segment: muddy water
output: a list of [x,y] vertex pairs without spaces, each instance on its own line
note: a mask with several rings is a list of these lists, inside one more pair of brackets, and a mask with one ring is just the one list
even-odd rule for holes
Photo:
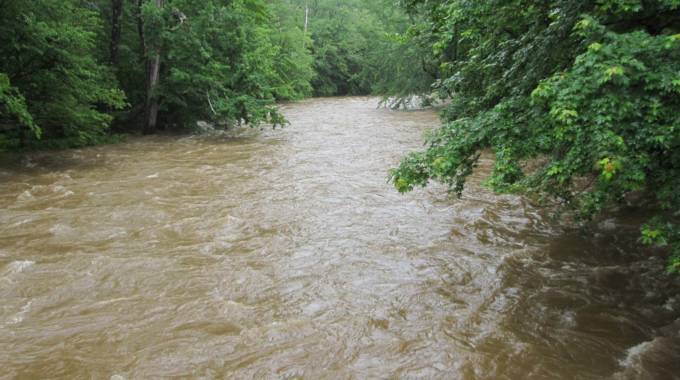
[[351,98],[312,100],[283,107],[292,124],[289,128],[230,136],[134,138],[124,144],[53,153],[5,157],[0,172],[0,378],[258,378],[353,379],[376,378],[450,379],[669,378],[680,375],[680,302],[678,281],[659,275],[663,262],[636,247],[636,217],[605,219],[592,236],[568,229],[517,197],[492,195],[477,184],[491,164],[485,159],[462,200],[451,200],[439,186],[400,196],[386,182],[386,172],[404,152],[421,147],[423,131],[438,124],[434,112],[393,112],[376,109],[375,99]]

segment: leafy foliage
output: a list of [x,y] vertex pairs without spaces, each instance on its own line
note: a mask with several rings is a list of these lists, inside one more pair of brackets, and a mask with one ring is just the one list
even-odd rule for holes
[[162,37],[164,69],[161,74],[161,86],[159,90],[162,101],[162,111],[167,125],[170,121],[188,124],[196,120],[226,121],[233,120],[256,124],[263,121],[279,121],[276,111],[270,107],[274,98],[273,84],[276,74],[274,67],[276,48],[268,38],[269,30],[263,22],[269,16],[264,5],[251,1],[235,1],[227,5],[208,1],[200,4],[190,1],[176,1],[171,4],[186,14],[188,21],[177,30],[167,26]]
[[[286,123],[275,107],[275,101],[300,99],[310,95],[332,95],[400,92],[410,77],[412,63],[403,63],[422,55],[402,35],[408,26],[405,13],[389,1],[341,0],[207,0],[199,2],[184,0],[118,0],[21,2],[17,0],[0,0],[0,51],[3,57],[0,69],[0,147],[78,146],[106,141],[111,124],[119,131],[152,133],[158,129],[181,129],[194,126],[197,121],[207,121],[223,128],[238,124]],[[383,80],[394,73],[406,81]],[[429,88],[429,81],[419,81]]]
[[[275,99],[298,99],[310,92],[309,84],[312,74],[310,54],[302,48],[303,35],[300,29],[286,18],[293,10],[282,4],[273,6],[262,0],[212,0],[199,3],[185,0],[167,0],[161,9],[150,2],[144,3],[140,16],[144,21],[144,36],[150,48],[144,59],[159,50],[161,55],[160,85],[157,92],[161,105],[161,119],[166,127],[192,125],[197,119],[228,125],[243,123],[255,125],[262,122],[283,123],[283,119],[273,106]],[[120,76],[126,92],[139,94],[140,104],[145,93],[138,88],[144,80],[127,79],[124,72]],[[139,59],[133,55],[122,66],[134,66]],[[145,72],[129,72],[130,77],[137,78]],[[285,27],[285,33],[275,33]],[[177,13],[186,20],[178,20]],[[131,40],[137,38],[130,33]]]
[[0,149],[32,144],[39,138],[60,139],[69,145],[82,145],[98,141],[111,120],[111,116],[101,111],[105,108],[120,108],[125,105],[123,93],[116,88],[111,71],[94,59],[96,31],[101,28],[101,23],[95,12],[76,1],[48,1],[36,2],[2,1],[0,5],[0,54],[3,58],[0,62],[0,112]]
[[275,73],[274,82],[274,94],[277,99],[286,100],[294,100],[303,98],[312,94],[313,90],[311,83],[316,74],[314,70],[314,58],[307,48],[312,40],[303,31],[303,24],[300,20],[302,13],[300,9],[277,1],[273,5],[273,11],[277,18],[275,20],[269,33],[274,36],[274,43],[277,48],[274,64]]
[[[119,130],[145,131],[144,109],[152,98],[158,104],[160,125],[164,128],[183,128],[203,119],[224,126],[244,123],[254,125],[263,122],[282,124],[284,120],[274,106],[275,100],[298,99],[312,93],[310,82],[314,76],[312,55],[304,46],[310,40],[303,33],[299,22],[300,10],[288,3],[259,0],[210,0],[199,2],[184,0],[101,0],[85,2],[75,0],[31,2],[1,0],[0,5],[0,113],[0,149],[39,146],[76,146],[108,141],[107,130],[113,121]],[[158,56],[158,86],[150,86],[150,63]]]
[[312,40],[310,48],[314,57],[314,68],[317,74],[311,83],[314,89],[314,94],[319,96],[379,94],[385,96],[406,97],[415,94],[430,93],[434,77],[423,69],[422,60],[428,54],[422,54],[425,48],[423,44],[414,43],[407,30],[410,26],[405,13],[391,1],[387,0],[322,0],[310,1],[296,0],[300,7],[307,5],[309,10],[309,35]]
[[[680,2],[673,0],[646,1],[626,0],[586,1],[557,0],[543,2],[519,1],[415,1],[405,3],[411,12],[425,16],[428,27],[419,27],[426,37],[435,39],[431,54],[442,61],[437,88],[453,95],[452,102],[445,112],[446,124],[429,137],[427,150],[409,155],[390,175],[399,191],[407,191],[436,179],[449,184],[454,192],[460,194],[482,151],[489,149],[495,154],[496,164],[489,183],[495,190],[531,193],[574,210],[586,221],[611,205],[627,203],[632,194],[643,193],[648,207],[658,210],[659,218],[642,228],[642,241],[651,244],[670,244],[672,253],[669,269],[678,270],[680,243],[676,226],[672,222],[680,205],[680,197],[675,189],[680,185],[680,112],[680,37]],[[538,169],[526,162],[542,162]]]
[[17,89],[11,86],[9,78],[6,74],[0,72],[0,103],[3,107],[3,114],[17,121],[19,127],[26,127],[34,134],[36,138],[40,138],[42,131],[34,122],[32,116],[28,110],[25,99]]

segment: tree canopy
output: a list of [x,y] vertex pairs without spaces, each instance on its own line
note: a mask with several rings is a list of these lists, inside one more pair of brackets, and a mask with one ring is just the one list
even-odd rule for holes
[[496,190],[529,194],[544,202],[554,202],[575,212],[584,220],[589,220],[602,211],[615,205],[642,204],[657,215],[642,227],[642,240],[648,244],[671,245],[670,271],[680,271],[680,233],[675,223],[680,205],[680,96],[680,0],[609,0],[587,1],[560,0],[539,2],[519,0],[472,1],[468,0],[409,0],[404,2],[409,11],[424,20],[416,25],[418,39],[431,42],[430,58],[439,62],[435,87],[452,98],[444,113],[445,126],[429,135],[427,149],[409,155],[390,173],[395,185],[403,193],[434,179],[448,184],[455,193],[460,194],[481,153],[488,150],[495,155],[495,168],[487,183]]
[[0,148],[40,146],[80,146],[107,140],[106,130],[113,124],[120,131],[152,133],[159,129],[184,128],[201,119],[221,125],[270,123],[279,124],[284,121],[274,106],[276,100],[301,98],[312,93],[310,82],[314,76],[312,55],[305,46],[307,37],[303,34],[299,9],[288,3],[260,0],[209,0],[200,2],[180,0],[100,0],[87,2],[76,0],[29,2],[14,0],[2,0],[0,4],[0,96]]
[[410,26],[405,11],[388,0],[371,1],[357,0],[208,0],[199,2],[183,0],[75,0],[31,2],[2,0],[0,4],[0,53],[4,57],[0,63],[0,149],[79,146],[102,142],[111,138],[110,131],[154,133],[159,130],[192,128],[199,119],[225,128],[237,124],[286,123],[275,107],[275,101],[300,99],[307,96],[360,95],[378,92],[407,93],[401,85],[420,72],[402,58],[390,60],[384,57],[414,56],[413,43],[399,36]]
[[112,117],[102,110],[106,108],[119,109],[125,107],[125,96],[117,86],[112,70],[98,61],[93,53],[96,49],[97,33],[103,32],[103,23],[97,12],[88,7],[81,6],[75,1],[52,1],[30,2],[4,0],[0,5],[0,68],[0,145],[16,145],[31,138],[67,138],[75,145],[90,143],[110,124]]

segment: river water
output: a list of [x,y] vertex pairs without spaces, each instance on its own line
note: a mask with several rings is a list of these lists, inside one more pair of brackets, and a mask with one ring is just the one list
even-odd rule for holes
[[662,275],[663,260],[637,246],[636,213],[605,219],[589,235],[573,229],[515,196],[496,196],[479,185],[492,162],[485,158],[461,200],[451,199],[439,185],[400,196],[386,181],[386,172],[405,152],[422,147],[422,132],[439,124],[434,111],[393,112],[376,108],[377,100],[368,98],[313,99],[282,107],[292,124],[286,129],[241,132],[231,136],[163,136],[133,138],[122,144],[67,151],[4,156],[0,171],[0,378],[132,379],[174,377],[190,378],[419,379],[585,379],[672,378],[680,376],[680,287],[677,279]]

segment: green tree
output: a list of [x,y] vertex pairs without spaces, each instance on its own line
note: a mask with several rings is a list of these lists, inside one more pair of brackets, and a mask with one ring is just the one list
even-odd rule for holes
[[446,183],[459,195],[482,150],[492,150],[497,160],[488,184],[497,190],[535,194],[545,201],[556,201],[588,220],[611,205],[627,203],[633,194],[642,194],[648,208],[656,211],[658,216],[642,227],[644,243],[671,245],[670,271],[680,270],[680,235],[674,221],[680,208],[680,197],[675,190],[680,184],[680,78],[680,0],[610,0],[588,1],[559,0],[536,2],[519,0],[469,1],[431,1],[409,0],[405,4],[410,11],[425,18],[426,24],[419,27],[424,39],[433,39],[431,54],[441,61],[438,88],[452,95],[452,102],[444,114],[446,124],[429,137],[427,150],[409,155],[390,175],[400,192],[424,185],[432,178]]
[[311,45],[311,39],[303,32],[304,24],[304,9],[297,5],[279,1],[272,1],[272,12],[275,17],[270,32],[273,42],[277,49],[274,64],[275,76],[273,80],[275,98],[282,100],[291,100],[300,99],[312,94],[311,80],[315,77],[314,64],[314,59],[307,47]]
[[301,11],[294,4],[264,0],[207,0],[200,3],[186,0],[98,0],[87,2],[73,0],[32,2],[13,0],[0,0],[0,7],[0,110],[0,146],[7,148],[26,146],[76,146],[101,142],[113,120],[118,130],[152,133],[160,129],[191,127],[197,120],[211,121],[218,125],[271,123],[280,124],[285,122],[274,106],[276,100],[301,98],[311,93],[310,81],[314,75],[312,55],[304,46],[309,43],[298,20]]
[[[287,18],[286,12],[293,12],[282,5],[274,5],[262,0],[210,0],[199,3],[185,0],[166,0],[161,3],[154,1],[139,1],[135,22],[127,24],[127,28],[136,28],[137,33],[123,31],[123,45],[136,48],[121,49],[142,54],[124,54],[118,76],[123,87],[140,104],[145,104],[145,116],[141,124],[151,133],[155,128],[151,115],[157,103],[159,125],[182,128],[199,120],[211,121],[219,124],[230,125],[240,123],[257,124],[261,122],[283,123],[283,119],[274,106],[275,99],[297,99],[309,93],[309,80],[312,76],[310,55],[302,48],[304,36]],[[130,110],[129,116],[139,117],[141,106]],[[147,62],[141,71],[139,60]],[[141,83],[147,84],[145,89],[140,88]]]
[[36,144],[38,139],[47,139],[54,145],[82,145],[100,141],[112,118],[103,111],[107,108],[120,108],[124,106],[124,95],[116,86],[110,70],[95,59],[96,45],[96,32],[102,28],[102,24],[95,10],[75,0],[30,2],[14,0],[0,0],[0,68],[0,149],[4,149]]
[[[315,0],[311,1],[295,0],[295,4],[300,8],[309,8],[309,34],[312,41],[310,48],[314,57],[314,68],[316,76],[311,83],[316,96],[383,94],[388,95],[404,92],[404,87],[399,85],[406,84],[413,73],[420,79],[418,69],[412,71],[412,53],[418,50],[413,44],[402,43],[401,36],[409,26],[405,12],[388,0]],[[419,58],[416,67],[421,67]],[[429,89],[430,81],[424,85]]]

